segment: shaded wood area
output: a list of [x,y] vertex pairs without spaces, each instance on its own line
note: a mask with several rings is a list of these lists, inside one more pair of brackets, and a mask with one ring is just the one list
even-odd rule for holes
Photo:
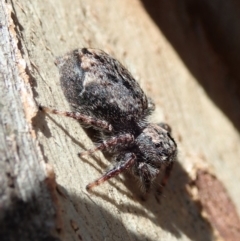
[[[239,168],[240,152],[239,120],[240,114],[238,52],[239,34],[236,25],[240,21],[238,3],[233,0],[226,2],[216,0],[211,4],[206,1],[156,1],[120,0],[113,1],[75,0],[70,2],[65,0],[53,1],[5,1],[1,0],[0,21],[1,19],[0,115],[0,240],[7,240],[159,240],[173,241],[178,240],[206,241],[211,240],[235,240],[239,234],[238,217],[240,210]],[[55,57],[64,54],[70,50],[84,46],[102,49],[120,60],[131,72],[140,83],[145,92],[155,101],[156,110],[150,121],[157,122],[166,122],[172,127],[173,135],[179,147],[178,159],[175,164],[173,172],[159,204],[152,193],[144,203],[139,197],[140,188],[131,175],[120,176],[96,188],[92,194],[85,190],[86,185],[101,175],[110,162],[99,152],[92,157],[80,158],[76,154],[94,145],[87,134],[76,121],[39,112],[37,106],[40,104],[62,110],[70,110],[60,87],[58,71],[54,63]],[[231,216],[227,220],[227,225],[233,229],[232,234],[226,236],[226,230],[218,230],[219,219],[214,221],[215,213],[223,214],[215,208],[213,216],[208,217],[209,206],[205,198],[199,198],[200,192],[211,198],[211,183],[207,183],[205,191],[204,182],[213,178],[216,189],[221,191],[224,202],[234,213],[231,224]],[[198,178],[202,170],[207,170],[208,178]]]
[[0,74],[0,156],[0,239],[5,241],[14,240],[58,240],[52,232],[55,226],[56,210],[53,203],[54,197],[54,191],[51,190],[55,184],[55,180],[51,176],[51,171],[44,162],[44,161],[37,143],[36,136],[31,126],[31,118],[36,114],[36,110],[30,85],[28,76],[25,71],[25,62],[20,52],[18,38],[14,24],[11,17],[11,6],[1,1],[0,10],[1,34],[1,51],[0,61],[1,65]]

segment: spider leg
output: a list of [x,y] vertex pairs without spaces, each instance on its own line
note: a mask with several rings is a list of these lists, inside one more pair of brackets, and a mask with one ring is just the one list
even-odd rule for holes
[[115,147],[116,149],[119,145],[121,147],[129,144],[133,142],[134,142],[134,136],[130,134],[121,134],[123,135],[116,136],[109,139],[105,141],[104,141],[93,148],[83,152],[79,153],[79,155],[80,157],[84,155],[88,155],[93,153],[97,151],[100,151],[110,149]]
[[98,129],[99,129],[110,132],[113,130],[112,125],[107,122],[106,121],[97,119],[87,115],[81,114],[83,113],[75,112],[61,111],[54,109],[46,107],[40,105],[38,109],[46,113],[48,113],[55,114],[72,118],[78,120],[81,124],[88,125],[89,125]]
[[156,169],[152,167],[148,164],[144,162],[139,162],[137,168],[135,171],[136,172],[135,174],[140,178],[144,193],[144,195],[140,197],[143,201],[147,200],[151,187],[153,181],[159,173],[159,170]]
[[145,194],[148,194],[150,190],[151,184],[151,177],[148,166],[146,163],[140,163],[138,169],[139,167],[139,176],[141,180],[141,182],[143,186]]
[[160,122],[162,123],[158,123],[158,126],[162,127],[164,129],[170,133],[171,133],[171,127],[166,123]]
[[126,153],[123,159],[119,162],[117,162],[115,166],[104,174],[104,175],[93,182],[88,184],[86,187],[87,190],[91,190],[94,187],[99,185],[113,177],[114,177],[125,171],[134,165],[134,164],[136,160],[136,155],[132,153]]
[[155,198],[156,196],[156,198],[159,203],[159,196],[161,196],[164,188],[166,186],[167,182],[169,179],[173,166],[174,162],[171,162],[166,166],[164,176],[159,187],[157,188]]
[[148,97],[148,109],[151,113],[152,112],[154,111],[156,107],[155,108],[155,104],[152,99]]

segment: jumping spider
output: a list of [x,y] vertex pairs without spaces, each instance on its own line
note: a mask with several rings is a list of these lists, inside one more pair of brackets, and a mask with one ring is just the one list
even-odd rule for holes
[[[140,180],[145,192],[148,193],[153,182],[159,173],[161,168],[166,165],[165,174],[160,186],[162,188],[166,183],[171,171],[177,151],[177,146],[170,134],[170,127],[166,124],[156,124],[148,123],[147,118],[154,109],[154,103],[148,98],[130,73],[121,63],[104,52],[96,49],[82,48],[68,53],[62,57],[58,57],[55,62],[59,70],[61,86],[65,96],[70,104],[73,112],[60,111],[41,106],[40,109],[46,112],[67,116],[77,120],[86,127],[90,126],[100,131],[102,138],[102,142],[93,148],[79,154],[81,156],[93,153],[98,150],[105,150],[113,153],[114,166],[101,177],[86,186],[88,190],[129,169]],[[160,194],[161,189],[157,190]]]

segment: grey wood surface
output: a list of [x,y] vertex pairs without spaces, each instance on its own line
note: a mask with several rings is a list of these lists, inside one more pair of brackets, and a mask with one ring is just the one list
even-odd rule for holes
[[[240,156],[238,115],[239,111],[239,96],[232,90],[238,91],[237,69],[229,67],[222,57],[224,53],[218,50],[207,34],[203,19],[199,18],[192,20],[187,1],[177,5],[174,0],[159,6],[155,0],[152,6],[148,3],[135,0],[97,1],[92,0],[64,1],[16,1],[10,2],[1,1],[1,36],[0,129],[0,166],[1,209],[0,222],[2,233],[7,240],[21,240],[50,240],[54,239],[69,240],[162,240],[166,241],[183,240],[203,241],[220,239],[219,235],[203,214],[194,198],[194,192],[190,187],[196,167],[203,166],[212,171],[225,186],[239,214],[240,210],[240,190],[238,184],[240,180],[239,163]],[[54,64],[55,57],[63,54],[70,50],[85,46],[100,48],[119,59],[132,73],[139,82],[144,90],[155,101],[156,109],[151,121],[169,123],[179,147],[178,159],[159,205],[156,201],[153,194],[143,203],[139,198],[139,186],[130,175],[118,177],[96,188],[93,194],[85,190],[86,185],[101,175],[109,164],[108,160],[100,153],[80,160],[76,154],[94,144],[77,122],[63,117],[46,115],[37,111],[37,104],[54,107],[60,110],[70,110],[60,87],[58,72]],[[234,15],[238,19],[238,8],[228,9],[226,16]],[[223,47],[232,44],[230,40],[221,42]],[[230,33],[238,39],[238,35],[233,29]],[[5,219],[14,220],[14,227]],[[227,103],[230,107],[225,107],[223,103]],[[213,9],[213,13],[221,11]],[[218,24],[225,26],[223,21]],[[220,6],[225,5],[220,1]]]

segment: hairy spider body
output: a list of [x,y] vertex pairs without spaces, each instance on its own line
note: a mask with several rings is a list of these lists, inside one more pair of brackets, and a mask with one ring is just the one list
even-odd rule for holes
[[56,63],[60,73],[60,81],[64,94],[71,106],[73,112],[64,112],[51,109],[44,107],[40,107],[44,111],[67,116],[77,119],[82,125],[91,126],[99,130],[102,134],[103,140],[100,144],[87,151],[80,153],[80,156],[92,153],[98,150],[106,150],[114,153],[114,166],[101,177],[87,186],[87,190],[129,169],[139,178],[145,191],[149,191],[152,183],[159,173],[163,165],[168,165],[166,175],[162,182],[164,186],[168,177],[177,152],[177,146],[170,134],[170,129],[167,124],[150,124],[147,119],[154,109],[154,104],[145,94],[128,70],[118,61],[101,50],[82,48],[68,53],[62,57],[57,58]]

